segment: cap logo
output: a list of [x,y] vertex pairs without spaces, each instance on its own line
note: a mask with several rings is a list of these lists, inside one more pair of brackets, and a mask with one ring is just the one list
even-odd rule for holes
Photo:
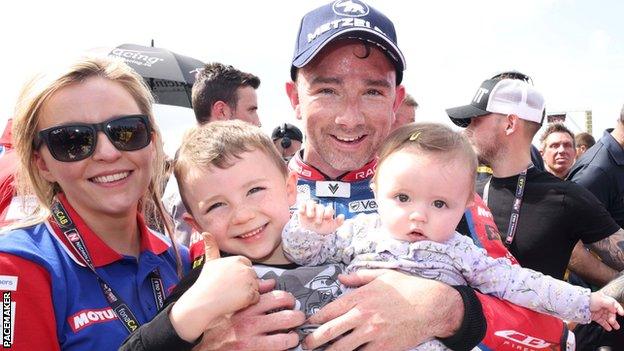
[[332,7],[335,14],[342,16],[357,17],[366,16],[369,12],[368,6],[364,3],[358,0],[337,0]]
[[482,99],[485,94],[489,93],[489,90],[481,87],[482,88],[479,88],[473,99],[473,102],[477,104],[479,104],[481,99]]

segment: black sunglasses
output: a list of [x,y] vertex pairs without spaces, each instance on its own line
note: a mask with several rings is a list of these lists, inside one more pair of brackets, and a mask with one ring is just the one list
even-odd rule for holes
[[93,124],[81,123],[62,125],[48,128],[39,132],[34,142],[35,149],[39,149],[44,142],[55,159],[62,162],[72,162],[82,160],[92,155],[96,147],[98,132],[103,132],[117,149],[121,151],[134,151],[146,147],[151,141],[152,128],[149,119],[146,115],[128,115]]

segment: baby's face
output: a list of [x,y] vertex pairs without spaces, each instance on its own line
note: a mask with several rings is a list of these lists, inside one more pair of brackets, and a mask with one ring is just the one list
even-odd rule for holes
[[377,168],[377,182],[375,186],[375,194],[381,219],[384,226],[395,239],[412,242],[423,240],[443,242],[451,237],[464,212],[472,197],[473,192],[471,174],[467,168],[467,162],[449,160],[449,157],[433,154],[427,154],[407,149],[403,149],[392,154],[383,161]]
[[233,165],[225,169],[214,167],[201,167],[192,171],[185,179],[185,195],[198,230],[209,232],[215,237],[220,250],[232,254],[245,256],[255,262],[275,263],[271,260],[283,256],[281,252],[281,232],[290,217],[289,206],[295,202],[296,194],[296,177],[286,178],[277,167],[268,155],[261,151],[255,150],[240,155],[240,159],[236,158]]

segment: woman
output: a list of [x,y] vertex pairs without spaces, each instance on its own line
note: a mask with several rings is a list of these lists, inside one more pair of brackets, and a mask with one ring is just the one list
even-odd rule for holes
[[37,200],[29,220],[0,238],[0,289],[6,306],[10,305],[11,333],[3,332],[3,345],[19,350],[115,350],[129,334],[156,314],[166,296],[189,266],[187,249],[176,249],[172,241],[148,229],[143,218],[155,218],[168,226],[158,196],[162,182],[164,158],[160,133],[154,122],[151,109],[152,99],[140,76],[123,63],[100,58],[86,58],[78,61],[60,74],[37,77],[25,86],[17,104],[13,130],[21,163],[18,175],[20,192],[24,195],[34,195]]

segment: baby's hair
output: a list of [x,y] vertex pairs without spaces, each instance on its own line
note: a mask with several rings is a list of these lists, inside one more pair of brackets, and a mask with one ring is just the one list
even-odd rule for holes
[[[453,130],[447,126],[437,123],[409,123],[397,129],[390,134],[381,147],[378,153],[378,169],[391,154],[408,148],[424,154],[437,154],[450,162],[455,161],[465,162],[474,186],[475,177],[478,164],[477,157],[470,143],[462,133]],[[377,172],[373,177],[372,182],[377,184]],[[427,170],[414,170],[414,172],[423,171]]]
[[288,173],[287,167],[270,138],[260,128],[239,120],[228,120],[211,122],[201,126],[196,126],[186,132],[182,143],[176,154],[174,165],[174,171],[183,202],[186,206],[183,182],[190,172],[212,167],[226,169],[232,166],[243,153],[258,150],[266,154],[285,177]]

